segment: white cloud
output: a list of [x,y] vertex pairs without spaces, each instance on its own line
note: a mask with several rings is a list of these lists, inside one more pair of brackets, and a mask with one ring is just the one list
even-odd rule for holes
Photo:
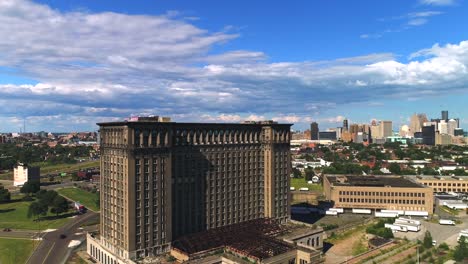
[[420,0],[420,3],[426,5],[443,6],[451,5],[455,4],[455,1],[453,0]]
[[428,21],[427,19],[423,18],[415,18],[417,19],[412,19],[408,21],[408,25],[413,26],[418,26],[426,24]]
[[[61,125],[68,120],[80,118],[77,124],[90,123],[136,114],[148,113],[171,116],[178,121],[238,122],[244,120],[274,119],[287,123],[309,122],[308,117],[339,105],[395,98],[416,98],[433,94],[467,90],[468,40],[456,44],[438,45],[412,53],[408,62],[401,62],[391,53],[372,54],[330,61],[268,62],[268,55],[261,51],[233,50],[222,53],[214,53],[214,47],[236,38],[238,34],[226,31],[212,32],[196,27],[174,13],[157,16],[127,15],[115,13],[61,12],[39,4],[22,0],[0,1],[0,26],[0,42],[0,66],[13,68],[29,78],[37,80],[39,84],[0,84],[0,111],[3,117],[37,118],[53,117],[43,125]],[[323,118],[323,122],[340,122],[339,117]],[[426,17],[430,14],[418,14],[415,18]]]

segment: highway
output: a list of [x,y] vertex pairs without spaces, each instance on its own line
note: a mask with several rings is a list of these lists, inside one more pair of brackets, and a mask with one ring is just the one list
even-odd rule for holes
[[[55,231],[44,234],[41,242],[29,259],[27,263],[30,264],[47,264],[51,263],[58,264],[65,263],[71,253],[72,249],[68,247],[71,240],[76,240],[85,241],[86,236],[85,232],[88,228],[84,229],[79,227],[88,222],[93,222],[99,219],[99,214],[89,211],[87,213],[77,216],[65,225]],[[66,237],[64,238],[60,237],[63,233]]]

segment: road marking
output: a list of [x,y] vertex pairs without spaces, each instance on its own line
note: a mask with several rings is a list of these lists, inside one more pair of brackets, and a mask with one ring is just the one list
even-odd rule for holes
[[56,242],[54,242],[52,246],[48,252],[42,263],[43,264],[44,264],[50,254],[52,250],[55,245]]

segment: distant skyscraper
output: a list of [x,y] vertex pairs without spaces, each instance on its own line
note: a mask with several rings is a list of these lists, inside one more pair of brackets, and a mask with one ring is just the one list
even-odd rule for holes
[[441,116],[442,118],[440,119],[447,121],[448,121],[448,111],[447,110],[443,110],[442,112],[441,110]]
[[448,131],[448,124],[445,120],[441,120],[437,125],[438,129],[436,130],[438,130],[440,134],[449,134]]
[[447,134],[452,135],[454,135],[454,131],[457,127],[458,129],[457,122],[457,121],[453,119],[450,119],[447,123]]
[[425,114],[415,114],[411,117],[410,122],[410,134],[414,135],[415,133],[420,132],[422,131],[423,123],[428,121],[426,120],[428,120]]
[[389,137],[393,135],[392,122],[393,121],[381,121],[380,124],[381,134],[383,138]]
[[311,140],[319,140],[319,129],[318,124],[317,122],[313,122],[312,124],[311,122],[311,130],[310,128],[311,134]]
[[349,120],[345,119],[343,121],[343,129],[344,131],[348,131],[348,127],[349,129],[348,125],[348,121]]
[[350,124],[349,131],[351,133],[355,133],[359,132],[359,125],[357,124],[352,124],[351,126]]
[[433,124],[427,125],[422,127],[422,132],[423,144],[428,145],[435,145],[435,125]]

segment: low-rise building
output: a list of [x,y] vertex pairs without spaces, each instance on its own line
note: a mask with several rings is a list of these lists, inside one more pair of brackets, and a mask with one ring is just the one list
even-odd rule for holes
[[189,235],[180,238],[172,243],[171,255],[180,261],[187,263],[237,263],[246,264],[251,263],[286,264],[299,264],[322,263],[324,259],[322,254],[323,242],[323,229],[297,226],[293,225],[280,225],[268,219],[264,219],[242,223]]
[[422,211],[432,215],[433,207],[433,190],[412,180],[401,176],[359,176],[337,175],[326,175],[324,178],[324,190],[326,198],[334,202],[334,207],[339,208],[352,208],[393,210],[418,211]]
[[432,188],[434,192],[449,192],[464,193],[468,193],[468,177],[448,176],[412,176],[415,180],[421,184]]

